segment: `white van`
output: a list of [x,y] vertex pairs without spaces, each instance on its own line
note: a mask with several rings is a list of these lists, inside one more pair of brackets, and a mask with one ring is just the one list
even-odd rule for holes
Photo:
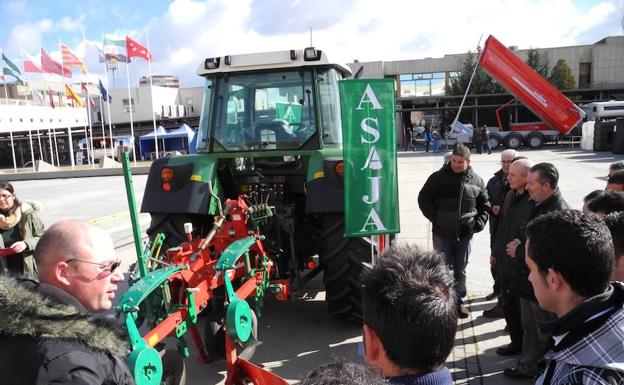
[[587,105],[588,115],[587,120],[594,120],[611,119],[620,117],[624,117],[624,101],[610,101],[606,102],[594,102]]

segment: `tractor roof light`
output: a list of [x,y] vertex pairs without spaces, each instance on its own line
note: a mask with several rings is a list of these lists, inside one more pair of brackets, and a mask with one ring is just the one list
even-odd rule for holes
[[308,47],[304,49],[304,61],[316,61],[320,60],[321,56],[321,51],[317,50],[313,47]]
[[220,57],[215,57],[217,58],[206,58],[204,64],[204,68],[207,70],[215,69],[219,68],[220,64]]

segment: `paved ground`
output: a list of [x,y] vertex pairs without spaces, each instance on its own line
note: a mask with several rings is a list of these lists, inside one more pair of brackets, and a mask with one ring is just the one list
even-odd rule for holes
[[[264,343],[258,347],[253,361],[264,365],[291,382],[299,380],[309,371],[334,356],[342,356],[355,361],[361,360],[361,331],[359,327],[334,321],[328,316],[320,279],[315,279],[298,296],[298,300],[282,304],[269,298],[260,322],[259,338]],[[514,359],[504,359],[495,354],[495,349],[508,343],[508,338],[502,331],[505,323],[501,320],[488,320],[481,316],[481,312],[494,304],[483,299],[491,290],[492,281],[489,271],[489,234],[485,231],[475,236],[468,269],[468,283],[471,318],[459,322],[455,349],[447,362],[454,375],[456,384],[518,384],[524,381],[507,379],[502,374],[503,368],[514,365]],[[63,218],[89,219],[110,232],[126,266],[133,260],[133,248],[122,177],[87,178],[19,181],[15,182],[18,196],[24,199],[36,199],[44,204],[43,220],[48,224]],[[595,189],[604,189],[608,164],[624,158],[610,153],[591,153],[569,148],[551,146],[539,151],[528,151],[524,154],[535,162],[547,161],[555,164],[561,172],[561,189],[564,197],[573,208],[581,208],[582,196]],[[413,242],[430,249],[430,226],[418,209],[417,195],[427,177],[442,166],[442,156],[417,152],[400,154],[398,164],[400,185],[401,233],[398,238],[400,242]],[[188,384],[214,384],[223,382],[225,367],[223,361],[207,365],[197,363],[193,355],[188,362]],[[473,155],[472,166],[486,180],[499,168],[499,152],[488,155]],[[138,202],[142,197],[146,176],[140,175],[134,179]],[[142,215],[140,220],[144,229],[149,222],[149,216]]]

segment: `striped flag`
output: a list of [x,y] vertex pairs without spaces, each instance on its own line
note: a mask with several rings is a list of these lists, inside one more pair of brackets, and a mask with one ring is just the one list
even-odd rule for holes
[[63,66],[68,67],[76,67],[80,68],[81,74],[88,74],[87,68],[83,61],[79,58],[77,54],[64,44],[60,43],[61,49]]
[[127,56],[126,43],[126,39],[118,39],[110,38],[105,36],[103,42],[103,47],[106,60],[112,62],[124,62],[128,64],[129,60]]

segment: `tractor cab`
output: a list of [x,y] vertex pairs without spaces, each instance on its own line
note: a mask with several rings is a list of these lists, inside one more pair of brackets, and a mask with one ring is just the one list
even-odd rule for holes
[[203,109],[200,124],[200,139],[197,152],[221,153],[278,151],[297,152],[341,145],[342,139],[337,81],[351,74],[347,67],[330,63],[322,51],[311,48],[306,49],[241,55],[231,55],[206,59],[197,72],[206,79]]

